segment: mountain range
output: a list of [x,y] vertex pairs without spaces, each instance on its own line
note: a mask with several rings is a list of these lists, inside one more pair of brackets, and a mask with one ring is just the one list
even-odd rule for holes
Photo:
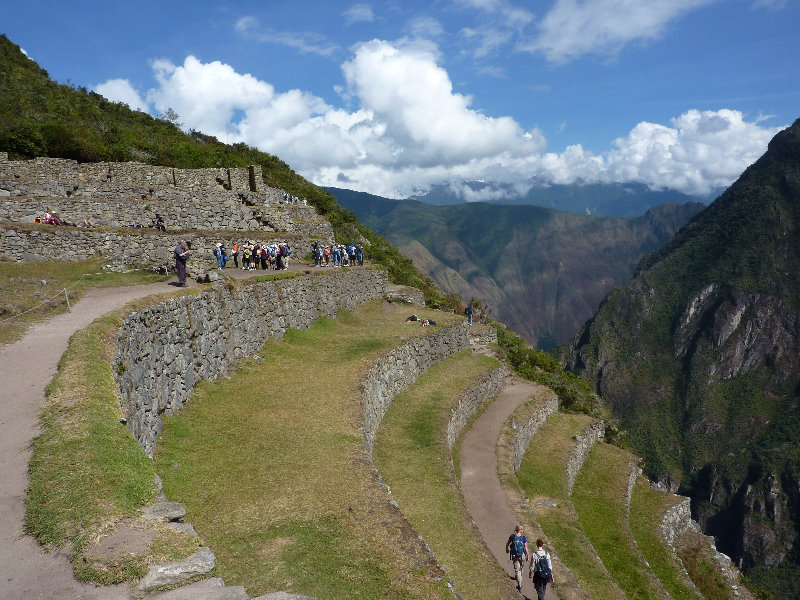
[[484,201],[492,204],[537,206],[581,214],[600,216],[637,217],[656,206],[672,203],[681,204],[692,202],[709,203],[723,190],[702,197],[692,196],[672,190],[652,190],[641,183],[619,183],[589,184],[583,183],[547,185],[536,181],[527,181],[527,191],[521,192],[515,186],[492,182],[472,181],[462,182],[459,186],[445,185],[433,186],[427,193],[412,196],[408,199],[440,206],[459,204],[469,201]]
[[629,282],[641,257],[665,244],[678,229],[704,207],[699,203],[667,204],[652,208],[638,218],[593,217],[533,206],[518,205],[508,206],[475,202],[446,206],[435,206],[411,200],[399,201],[347,190],[328,188],[342,206],[354,212],[360,221],[392,242],[441,288],[467,299],[474,298],[490,308],[492,317],[501,321],[535,345],[547,349],[572,337],[595,311],[601,300],[614,287]]
[[775,591],[774,598],[800,597],[800,445],[800,174],[800,119],[773,139],[765,155],[746,170],[730,188],[678,233],[665,247],[644,259],[630,285],[613,291],[587,326],[560,354],[565,364],[591,381],[620,419],[630,445],[645,459],[648,475],[690,495],[694,512],[706,531],[714,535],[721,550],[733,557],[755,582]]

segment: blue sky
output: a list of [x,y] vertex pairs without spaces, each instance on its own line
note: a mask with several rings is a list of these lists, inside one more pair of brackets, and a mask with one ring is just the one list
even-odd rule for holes
[[443,183],[470,195],[462,180],[498,180],[523,193],[533,180],[546,183],[633,181],[700,194],[730,183],[765,150],[770,137],[800,116],[800,0],[430,0],[426,2],[196,2],[87,2],[17,1],[4,14],[1,30],[56,80],[86,87],[155,115],[172,107],[184,125],[230,142],[242,141],[277,155],[314,182],[400,198]]

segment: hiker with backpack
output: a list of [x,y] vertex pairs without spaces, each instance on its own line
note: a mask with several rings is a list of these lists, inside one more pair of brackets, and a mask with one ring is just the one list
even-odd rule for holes
[[517,584],[517,590],[521,591],[522,582],[524,570],[524,563],[528,559],[529,555],[526,538],[523,534],[524,528],[522,524],[516,525],[514,533],[509,536],[505,549],[511,559],[514,569],[515,577]]
[[538,600],[544,600],[546,591],[547,584],[553,582],[552,565],[550,554],[543,549],[543,539],[536,539],[537,550],[532,554],[530,565],[530,572],[537,594]]

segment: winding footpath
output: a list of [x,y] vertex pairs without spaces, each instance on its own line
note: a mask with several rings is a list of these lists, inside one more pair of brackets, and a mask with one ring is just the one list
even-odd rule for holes
[[55,375],[60,358],[66,349],[71,335],[102,315],[138,298],[173,289],[167,282],[142,286],[89,290],[70,312],[59,315],[31,329],[23,339],[0,350],[0,380],[3,386],[0,404],[0,471],[2,478],[0,485],[0,597],[7,600],[28,599],[56,600],[73,599],[126,599],[132,597],[126,587],[99,588],[76,582],[68,557],[55,553],[44,553],[36,541],[23,533],[24,505],[32,440],[38,433],[39,412],[45,400],[45,388]]
[[[497,445],[503,425],[518,406],[527,401],[538,388],[535,384],[512,380],[465,434],[460,450],[462,487],[467,507],[476,525],[492,554],[509,575],[513,579],[513,568],[505,550],[505,544],[518,521],[508,503],[498,476]],[[526,569],[522,589],[523,595],[528,598],[536,598],[536,593]],[[549,585],[545,596],[550,600],[557,600],[557,596]],[[535,542],[528,537],[528,547],[532,553],[535,549]]]

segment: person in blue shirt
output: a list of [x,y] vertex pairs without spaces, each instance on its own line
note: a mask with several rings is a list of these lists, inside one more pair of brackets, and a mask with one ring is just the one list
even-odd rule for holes
[[514,569],[515,577],[517,584],[517,590],[521,591],[522,582],[524,571],[524,564],[528,559],[529,555],[526,538],[523,534],[524,530],[523,524],[517,524],[515,528],[515,532],[510,535],[505,548],[512,562]]

